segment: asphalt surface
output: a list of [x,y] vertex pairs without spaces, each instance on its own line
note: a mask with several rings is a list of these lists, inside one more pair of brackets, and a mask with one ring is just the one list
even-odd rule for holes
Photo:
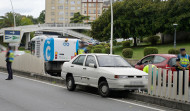
[[131,100],[127,100],[120,98],[103,98],[96,94],[92,93],[87,93],[91,91],[84,91],[79,89],[73,92],[70,92],[63,86],[54,85],[49,83],[39,81],[21,77],[15,77],[14,75],[14,80],[8,81],[5,80],[7,76],[5,73],[0,73],[0,111],[161,111],[159,110],[166,111],[173,111],[175,110],[171,109],[154,105],[146,103],[139,102]]

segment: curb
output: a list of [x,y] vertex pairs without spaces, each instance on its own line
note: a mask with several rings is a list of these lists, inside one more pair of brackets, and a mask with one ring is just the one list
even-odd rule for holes
[[170,108],[177,109],[185,111],[190,111],[190,103],[186,102],[179,101],[177,100],[173,100],[165,98],[155,97],[157,96],[152,96],[145,94],[129,93],[127,97],[128,98],[134,100],[142,101],[144,102],[158,105]]
[[[49,75],[34,74],[33,73],[25,72],[14,70],[13,71],[13,75],[16,75],[29,78],[39,80],[46,82],[55,84],[64,85],[65,84],[65,80],[61,79],[63,78],[57,77],[53,77]],[[0,70],[3,72],[7,72],[6,68],[0,67]]]
[[[173,100],[165,98],[160,98],[155,96],[151,96],[146,94],[136,93],[128,93],[127,98],[130,99],[144,102],[158,105],[170,108],[177,109],[185,111],[190,111],[190,103],[186,102],[179,101],[177,100]],[[28,72],[25,72],[13,70],[14,75],[16,75],[20,76],[34,79],[43,81],[54,84],[65,85],[65,80],[64,80],[59,77],[53,77],[48,75],[32,74]],[[7,68],[0,67],[0,70],[4,71],[2,72],[7,72],[6,69]]]

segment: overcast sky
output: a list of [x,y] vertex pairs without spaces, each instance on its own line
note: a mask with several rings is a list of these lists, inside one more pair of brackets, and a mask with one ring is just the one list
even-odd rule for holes
[[[45,0],[12,0],[14,9],[15,11],[15,13],[19,13],[23,15],[31,15],[35,17],[38,17],[41,11],[45,9]],[[12,11],[11,6],[10,0],[0,0],[0,16],[5,15],[6,12],[8,12]]]

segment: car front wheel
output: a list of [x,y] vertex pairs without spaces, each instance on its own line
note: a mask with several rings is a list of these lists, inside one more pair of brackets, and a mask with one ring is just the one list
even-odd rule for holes
[[107,82],[105,81],[103,81],[99,83],[98,88],[99,94],[103,97],[108,97],[110,94],[110,90]]
[[76,87],[74,80],[75,79],[71,76],[67,78],[66,81],[66,85],[68,90],[70,91],[74,91]]

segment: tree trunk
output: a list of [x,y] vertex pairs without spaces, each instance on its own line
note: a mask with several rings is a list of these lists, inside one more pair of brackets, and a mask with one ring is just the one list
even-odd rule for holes
[[133,37],[134,41],[134,45],[132,46],[136,47],[137,45],[137,38],[135,37]]

